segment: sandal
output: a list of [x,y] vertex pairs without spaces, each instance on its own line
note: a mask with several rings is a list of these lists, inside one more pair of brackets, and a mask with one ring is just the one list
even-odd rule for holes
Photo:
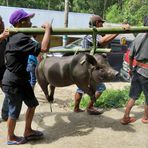
[[26,138],[22,137],[20,137],[16,136],[16,140],[12,141],[8,140],[10,141],[7,141],[7,145],[18,145],[27,143],[27,142]]
[[147,124],[148,123],[148,119],[145,119],[144,116],[141,120],[143,124],[144,123]]
[[99,109],[92,108],[88,108],[87,111],[88,114],[93,115],[99,115],[103,113],[103,111],[99,111]]
[[43,137],[43,133],[39,131],[33,130],[33,133],[31,135],[27,136],[25,136],[25,138],[27,141],[32,140],[36,140],[44,138]]
[[126,125],[130,123],[132,123],[136,121],[136,118],[132,117],[125,117],[123,118],[122,118],[120,122],[122,123],[120,124]]

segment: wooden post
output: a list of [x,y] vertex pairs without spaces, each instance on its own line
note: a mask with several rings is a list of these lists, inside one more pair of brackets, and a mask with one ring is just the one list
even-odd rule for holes
[[[67,28],[68,26],[68,20],[69,6],[69,0],[65,0],[65,9],[64,22],[64,27]],[[63,46],[65,47],[67,43],[68,37],[67,35],[63,35]]]

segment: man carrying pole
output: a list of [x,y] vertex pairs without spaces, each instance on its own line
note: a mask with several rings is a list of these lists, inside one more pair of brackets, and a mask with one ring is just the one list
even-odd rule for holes
[[[83,42],[83,48],[87,48],[86,49],[91,47],[94,46],[102,48],[103,47],[108,43],[114,39],[118,34],[110,34],[106,35],[103,36],[99,35],[98,34],[95,38],[95,41],[94,40],[92,36],[93,35],[88,35],[84,37]],[[101,17],[97,15],[93,15],[90,19],[89,23],[89,27],[91,28],[95,27],[99,28],[103,27],[103,23],[105,22]],[[84,111],[80,109],[79,106],[82,96],[84,92],[80,89],[78,88],[75,95],[75,99],[74,112],[81,112]],[[94,108],[94,103],[91,99],[87,107],[87,112],[92,115],[98,115],[102,113],[102,111],[97,110],[99,109]],[[96,90],[95,95],[94,93],[96,99],[98,99],[106,88],[104,83],[99,83],[96,88]],[[124,23],[122,27],[127,30],[129,29],[129,25]],[[95,43],[95,46],[94,44]]]

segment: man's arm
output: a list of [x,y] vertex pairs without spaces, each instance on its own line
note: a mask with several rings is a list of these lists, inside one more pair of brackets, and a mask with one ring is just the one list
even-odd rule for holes
[[[100,39],[99,44],[102,46],[104,46],[114,39],[117,35],[118,37],[118,34],[109,34],[104,36]],[[129,24],[123,24],[122,27],[124,30],[129,30],[130,26]]]
[[106,35],[101,38],[99,42],[100,45],[103,46],[107,45],[107,44],[115,38],[118,34],[109,34],[111,35]]
[[0,42],[7,38],[9,35],[9,31],[8,30],[4,30],[0,35]]

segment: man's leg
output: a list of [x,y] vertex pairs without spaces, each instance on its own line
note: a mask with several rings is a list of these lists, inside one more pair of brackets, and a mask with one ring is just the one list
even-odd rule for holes
[[8,99],[6,95],[5,96],[3,102],[1,113],[1,116],[3,120],[7,121],[8,117],[8,111],[9,113],[8,104]]
[[[87,107],[87,111],[89,114],[96,115],[102,114],[103,113],[102,109],[101,112],[99,109],[95,108],[94,109],[94,104],[92,100],[91,99]],[[100,97],[102,93],[97,91],[96,90],[95,97],[96,99],[100,99],[98,98]]]
[[[90,100],[90,101],[87,108],[88,113],[94,115],[98,115],[103,113],[102,109],[101,111],[95,108],[94,109],[94,105],[93,101]],[[96,100],[97,98],[98,100],[103,92],[104,91],[106,90],[106,87],[104,83],[99,83],[96,88],[95,96]]]
[[131,123],[136,121],[137,120],[133,117],[130,117],[130,112],[135,103],[135,100],[131,98],[130,98],[126,106],[125,112],[123,118],[121,119],[121,123],[126,125],[127,124]]
[[22,105],[22,101],[18,95],[17,93],[15,94],[4,94],[7,96],[8,102],[8,110],[9,116],[7,122],[8,129],[7,136],[7,144],[10,145],[19,144],[23,144],[27,142],[24,137],[19,137],[14,134],[16,123],[16,121],[19,116],[21,109]]
[[129,93],[129,97],[130,97],[128,102],[127,103],[124,115],[122,119],[121,118],[121,123],[124,124],[128,124],[136,121],[137,120],[133,117],[130,117],[130,112],[135,103],[135,102],[139,97],[142,91],[141,82],[140,84],[139,78],[139,74],[135,71],[131,74],[133,75],[132,78],[131,85]]
[[7,139],[9,141],[16,141],[16,137],[14,133],[15,128],[16,124],[16,119],[13,119],[9,117],[7,121],[8,132]]
[[26,120],[25,125],[24,136],[26,140],[34,140],[41,139],[43,137],[43,133],[39,131],[35,130],[33,130],[31,126],[32,124],[33,117],[35,112],[35,108],[37,107],[28,107],[27,111],[26,112],[26,113],[25,122]]
[[[96,91],[95,96],[96,99],[99,99],[100,95],[101,97],[102,92],[100,92]],[[90,100],[90,101],[87,108],[92,108],[93,106],[94,105],[92,100]]]
[[[16,141],[16,137],[14,133],[15,128],[16,124],[16,120],[15,116],[17,111],[16,107],[20,106],[18,105],[17,105],[12,101],[14,100],[15,101],[15,95],[9,94],[10,95],[6,94],[5,95],[7,99],[7,105],[8,109],[9,113],[8,111],[9,116],[7,122],[8,131],[7,136],[7,140],[10,141]],[[16,96],[17,99],[16,100],[18,99]]]
[[74,108],[74,112],[83,112],[83,110],[81,110],[79,106],[82,98],[82,95],[84,94],[77,92],[75,94],[75,101]]
[[145,98],[145,103],[144,110],[144,114],[141,120],[142,120],[143,123],[148,123],[148,78],[142,77],[141,75],[140,79],[141,77],[141,80],[143,91]]
[[135,103],[135,100],[131,98],[130,98],[126,106],[125,113],[124,114],[124,118],[129,118],[130,116],[130,112]]
[[[145,105],[144,110],[144,115],[142,119],[143,122],[146,123],[148,123],[148,105]],[[145,121],[146,122],[144,122],[144,121]]]
[[26,112],[25,121],[25,128],[24,135],[25,137],[32,134],[32,130],[33,131],[31,126],[34,114],[35,110],[35,107],[30,108],[29,106]]
[[[1,116],[3,120],[7,121],[8,117],[8,100],[6,96],[6,94],[3,101],[3,103],[1,111]],[[2,81],[0,79],[0,87],[2,90]]]

